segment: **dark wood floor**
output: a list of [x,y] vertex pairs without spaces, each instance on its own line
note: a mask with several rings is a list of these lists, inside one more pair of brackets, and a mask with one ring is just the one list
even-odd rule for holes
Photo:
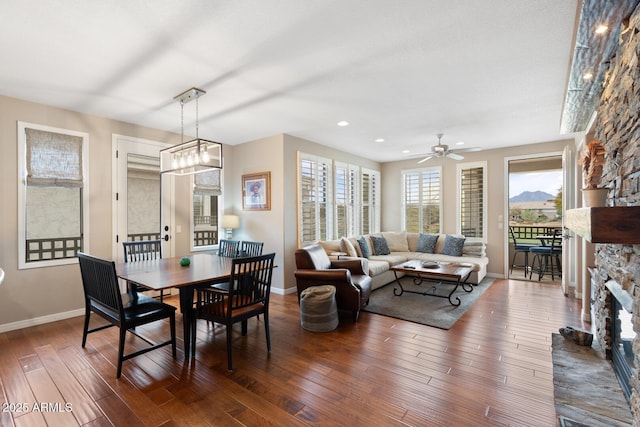
[[[333,426],[555,426],[551,352],[551,334],[566,325],[581,326],[579,301],[565,298],[557,284],[498,280],[449,331],[363,312],[357,325],[342,315],[338,329],[328,333],[311,333],[300,328],[296,295],[272,296],[271,310],[272,352],[267,354],[262,320],[250,320],[248,337],[242,337],[238,327],[234,337],[234,372],[227,372],[224,328],[200,322],[196,360],[184,362],[181,351],[174,361],[167,346],[124,363],[122,379],[115,379],[116,329],[90,334],[86,349],[80,348],[82,317],[0,334],[0,398],[3,410],[0,416],[0,426],[78,425],[155,426],[209,425],[288,426],[304,425]],[[167,323],[143,328],[150,335],[167,333]],[[140,342],[131,335],[129,346]]]

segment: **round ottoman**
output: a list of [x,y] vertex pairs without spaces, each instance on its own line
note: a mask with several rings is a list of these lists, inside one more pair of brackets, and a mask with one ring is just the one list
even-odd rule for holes
[[337,327],[339,322],[338,315],[337,306],[335,298],[335,287],[331,285],[309,287],[301,292],[300,297],[301,326],[306,330],[314,332],[325,332],[333,330]]

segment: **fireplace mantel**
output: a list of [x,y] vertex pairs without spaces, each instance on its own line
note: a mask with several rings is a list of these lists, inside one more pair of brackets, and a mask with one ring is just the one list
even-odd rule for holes
[[592,243],[635,244],[640,244],[640,206],[619,206],[615,207],[594,207],[588,208],[570,209],[566,211],[565,220],[565,226],[588,241]]

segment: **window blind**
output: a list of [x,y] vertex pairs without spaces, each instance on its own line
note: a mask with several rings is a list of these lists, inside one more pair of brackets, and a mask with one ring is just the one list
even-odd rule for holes
[[27,185],[37,186],[83,187],[82,152],[83,137],[29,128],[26,128],[26,153]]

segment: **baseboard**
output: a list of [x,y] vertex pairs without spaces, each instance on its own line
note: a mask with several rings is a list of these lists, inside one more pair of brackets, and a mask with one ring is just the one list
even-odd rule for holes
[[85,312],[84,308],[75,310],[39,317],[0,325],[0,333],[21,329],[29,327],[57,321],[79,316],[83,316]]
[[272,293],[280,295],[286,295],[294,293],[297,291],[297,287],[293,286],[285,289],[272,287],[271,290]]

